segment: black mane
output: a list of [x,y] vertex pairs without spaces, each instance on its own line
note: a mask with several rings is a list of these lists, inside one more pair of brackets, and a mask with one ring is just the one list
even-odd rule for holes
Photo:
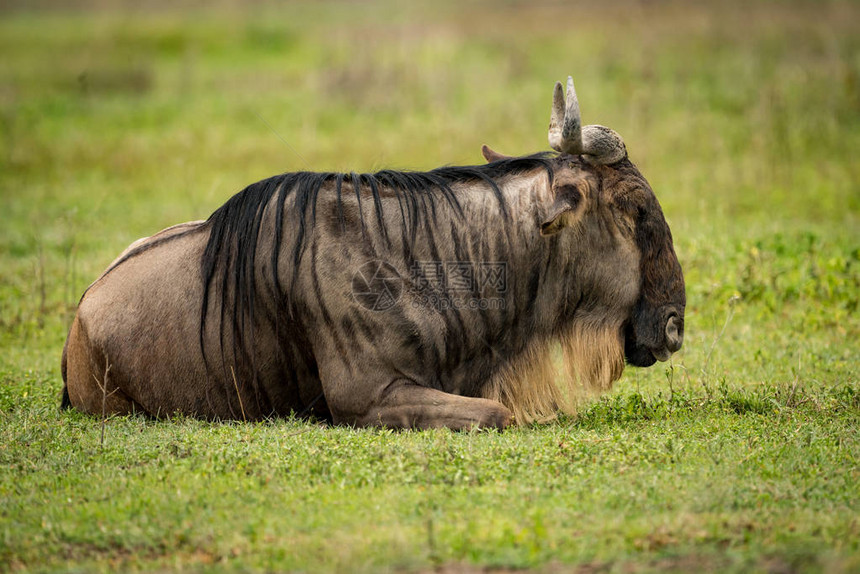
[[[256,255],[260,230],[267,205],[277,195],[271,267],[273,282],[279,302],[287,312],[291,310],[278,276],[278,257],[283,239],[286,199],[293,197],[291,218],[297,225],[292,258],[296,270],[304,250],[306,227],[315,223],[317,199],[321,189],[328,183],[333,183],[339,207],[340,224],[345,225],[341,200],[343,193],[353,193],[361,206],[363,190],[370,190],[383,241],[390,245],[384,221],[380,189],[395,191],[400,207],[403,248],[410,250],[414,243],[416,230],[420,223],[430,223],[435,217],[437,203],[441,201],[456,213],[462,213],[458,198],[451,185],[472,182],[483,183],[497,200],[503,221],[509,221],[508,207],[497,183],[503,177],[541,168],[552,178],[551,160],[555,155],[549,152],[473,166],[442,167],[426,172],[384,170],[372,174],[299,172],[281,174],[250,185],[232,197],[209,217],[203,227],[209,229],[209,238],[201,259],[201,272],[204,288],[201,311],[200,342],[205,362],[204,332],[213,285],[218,285],[220,320],[222,367],[224,362],[224,323],[226,310],[231,307],[234,357],[246,354],[243,348],[253,348],[255,276]],[[363,213],[360,208],[362,233],[367,233]]]

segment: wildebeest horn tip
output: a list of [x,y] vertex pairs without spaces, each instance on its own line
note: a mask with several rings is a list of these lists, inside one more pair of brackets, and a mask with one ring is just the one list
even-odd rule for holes
[[564,121],[565,107],[565,100],[563,88],[561,82],[556,82],[553,95],[553,102],[549,127],[548,138],[550,147],[560,152],[562,151],[562,126]]
[[561,82],[557,82],[554,89],[552,110],[548,136],[550,146],[557,151],[572,154],[582,153],[581,125],[579,107],[572,76],[567,77],[566,94]]
[[582,126],[578,101],[572,77],[568,75],[566,94],[561,82],[557,82],[554,89],[553,104],[548,136],[550,146],[557,151],[574,155],[583,154],[590,163],[608,165],[622,160],[628,155],[621,136],[607,127],[596,125]]

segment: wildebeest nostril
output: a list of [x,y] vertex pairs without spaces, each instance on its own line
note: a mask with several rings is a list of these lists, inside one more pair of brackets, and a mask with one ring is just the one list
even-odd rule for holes
[[673,353],[679,350],[682,346],[683,336],[679,328],[679,320],[676,315],[672,315],[667,322],[665,330],[666,340],[666,347]]

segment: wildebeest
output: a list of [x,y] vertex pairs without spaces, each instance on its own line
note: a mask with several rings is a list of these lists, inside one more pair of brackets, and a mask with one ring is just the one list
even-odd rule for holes
[[600,125],[581,126],[578,101],[569,77],[566,98],[560,82],[555,87],[549,135],[552,152],[509,158],[484,147],[485,165],[441,168],[426,172],[384,170],[373,174],[287,173],[248,186],[205,220],[181,224],[131,244],[83,294],[63,352],[64,404],[93,414],[142,412],[156,417],[178,413],[212,419],[258,419],[295,413],[351,425],[380,425],[397,428],[492,427],[545,419],[572,407],[583,392],[605,390],[621,375],[625,362],[642,367],[667,358],[682,345],[685,301],[684,279],[662,211],[648,183],[629,159],[620,135]]

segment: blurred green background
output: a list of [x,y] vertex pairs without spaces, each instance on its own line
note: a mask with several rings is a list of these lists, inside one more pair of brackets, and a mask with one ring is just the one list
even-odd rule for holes
[[[624,136],[631,158],[651,183],[669,221],[689,288],[685,347],[668,365],[628,370],[614,392],[654,397],[668,388],[710,398],[714,389],[745,393],[761,388],[799,388],[814,392],[858,388],[860,323],[860,64],[860,4],[851,1],[667,2],[651,1],[559,2],[478,1],[409,3],[379,0],[370,2],[208,3],[6,2],[0,11],[0,424],[8,425],[4,461],[21,461],[31,456],[12,427],[26,421],[76,422],[95,433],[99,422],[55,413],[60,391],[59,358],[66,332],[82,291],[129,242],[177,222],[204,218],[245,185],[277,173],[304,169],[358,171],[481,163],[481,143],[515,156],[545,150],[552,85],[570,74],[575,78],[584,122],[608,125]],[[28,556],[6,524],[6,558]],[[841,470],[858,479],[855,442],[852,462]],[[24,503],[6,490],[7,509]],[[46,441],[42,453],[61,450],[60,444]],[[14,472],[4,475],[8,485],[21,477]]]
[[368,171],[385,167],[418,169],[479,162],[483,142],[512,155],[544,150],[552,84],[571,73],[576,79],[585,122],[607,124],[623,134],[632,158],[648,178],[665,208],[688,279],[690,304],[687,354],[714,340],[734,295],[742,296],[731,337],[744,338],[735,372],[747,380],[762,374],[749,368],[762,337],[784,337],[764,367],[782,375],[818,342],[804,337],[807,319],[840,340],[857,335],[860,164],[852,156],[860,146],[860,56],[856,2],[755,2],[751,3],[641,2],[575,3],[477,2],[414,4],[382,1],[269,4],[219,3],[210,8],[103,4],[7,9],[0,24],[0,167],[0,294],[3,346],[33,350],[27,361],[58,354],[65,326],[82,290],[130,241],[177,222],[203,218],[246,184],[280,172],[303,169]]

